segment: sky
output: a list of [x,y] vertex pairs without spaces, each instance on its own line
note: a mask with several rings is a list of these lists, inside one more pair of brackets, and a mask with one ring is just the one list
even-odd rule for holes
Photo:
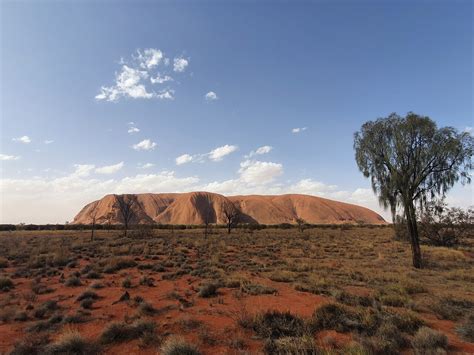
[[[469,1],[238,1],[1,1],[0,106],[0,223],[64,223],[71,220],[85,204],[111,193],[210,191],[225,194],[260,194],[305,193],[367,206],[388,217],[378,204],[368,180],[360,173],[354,160],[353,135],[364,122],[396,112],[403,115],[410,111],[431,117],[438,125],[471,131],[473,126],[473,4]],[[460,206],[474,205],[473,186],[457,186],[448,194],[449,203]]]

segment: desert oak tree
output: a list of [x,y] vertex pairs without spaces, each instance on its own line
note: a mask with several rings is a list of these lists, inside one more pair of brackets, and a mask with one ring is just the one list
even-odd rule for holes
[[473,137],[467,132],[459,132],[451,127],[438,128],[435,122],[428,117],[421,116],[410,112],[404,118],[394,113],[385,118],[380,118],[374,121],[366,122],[354,136],[354,146],[357,165],[365,177],[370,177],[373,190],[378,195],[380,203],[386,208],[390,206],[393,214],[396,207],[401,207],[404,212],[411,244],[413,264],[414,268],[422,268],[422,262],[416,213],[417,206],[422,207],[429,200],[438,197],[444,197],[447,191],[459,180],[463,183],[470,183],[470,173],[472,169]]
[[122,217],[123,222],[124,224],[125,236],[127,236],[127,232],[129,227],[129,224],[134,214],[132,208],[135,203],[135,200],[132,195],[115,195],[116,203]]
[[231,233],[231,229],[239,222],[240,214],[241,214],[239,209],[231,202],[226,201],[222,203],[221,209],[222,213],[222,216],[224,220],[229,234]]

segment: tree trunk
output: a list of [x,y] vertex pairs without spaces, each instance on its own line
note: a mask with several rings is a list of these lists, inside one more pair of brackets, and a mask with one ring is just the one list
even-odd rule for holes
[[229,223],[227,227],[228,227],[228,234],[232,233],[231,232],[231,224]]
[[410,200],[405,202],[405,210],[407,222],[408,231],[410,238],[412,254],[412,260],[414,268],[422,268],[422,259],[417,225],[415,209],[413,202]]
[[124,225],[125,229],[124,234],[125,238],[127,235],[128,225],[126,222]]

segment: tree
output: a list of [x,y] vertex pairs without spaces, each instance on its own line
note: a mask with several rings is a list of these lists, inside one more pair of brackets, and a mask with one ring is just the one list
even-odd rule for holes
[[233,203],[229,201],[226,201],[222,203],[221,212],[222,210],[222,216],[224,220],[227,227],[228,233],[229,234],[231,233],[231,229],[238,223],[240,216],[240,211]]
[[124,235],[127,236],[127,232],[128,230],[129,224],[134,214],[132,207],[133,207],[135,203],[135,198],[134,200],[133,195],[115,195],[116,203],[122,217],[122,218],[124,225],[124,231],[125,229]]
[[204,206],[204,215],[203,217],[205,229],[204,232],[206,238],[210,232],[210,226],[213,221],[214,217],[214,211],[213,207],[212,200],[209,194],[208,193],[205,197]]
[[380,203],[385,207],[390,206],[392,211],[396,211],[396,207],[402,207],[405,215],[412,251],[413,267],[422,268],[422,262],[416,213],[417,204],[420,208],[430,200],[438,196],[444,197],[447,191],[459,180],[463,183],[470,183],[470,173],[472,169],[473,137],[467,132],[460,133],[452,127],[439,128],[429,117],[420,116],[410,112],[404,118],[396,114],[365,123],[359,132],[354,134],[354,146],[357,165],[365,177],[370,177],[373,190],[378,195]]
[[304,231],[305,226],[306,222],[303,218],[297,216],[295,219],[295,221],[297,225],[300,232],[301,233],[305,232]]

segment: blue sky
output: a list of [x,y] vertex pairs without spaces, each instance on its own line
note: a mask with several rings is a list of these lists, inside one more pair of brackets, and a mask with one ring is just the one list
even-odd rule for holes
[[[430,116],[441,126],[448,125],[463,130],[473,126],[472,3],[468,1],[314,1],[287,2],[213,1],[192,2],[26,1],[21,2],[3,1],[1,6],[1,205],[0,222],[62,223],[73,218],[83,204],[113,192],[151,192],[207,190],[228,194],[301,192],[361,204],[380,211],[367,181],[358,170],[354,160],[353,134],[366,121],[395,112],[402,114],[411,111]],[[473,204],[473,188],[456,187],[452,192],[450,202],[465,206]]]

